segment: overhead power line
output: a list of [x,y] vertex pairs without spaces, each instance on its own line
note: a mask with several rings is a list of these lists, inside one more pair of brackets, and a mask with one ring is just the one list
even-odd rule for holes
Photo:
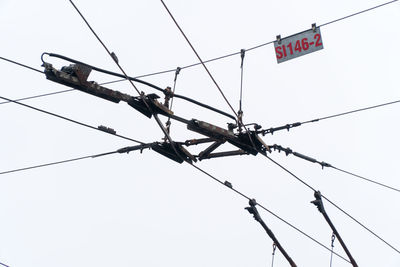
[[361,179],[365,181],[367,181],[386,188],[389,189],[394,190],[392,191],[400,192],[400,189],[395,188],[382,183],[376,181],[365,177],[360,175],[355,174],[351,172],[338,168],[334,166],[330,166],[334,169],[347,174]]
[[143,143],[141,145],[131,146],[122,148],[114,151],[97,154],[86,156],[71,159],[59,161],[43,164],[27,167],[12,170],[0,172],[0,175],[11,173],[28,170],[38,168],[61,164],[91,158],[96,158],[118,153],[122,154],[123,153],[128,153],[132,151],[139,150],[143,151],[142,150],[146,148],[150,148],[151,147],[151,143],[147,144]]
[[[398,1],[400,0],[393,0],[395,1],[390,1],[358,12],[339,18],[319,25],[319,27],[323,27],[352,17],[363,13],[368,12],[373,10],[393,3]],[[219,60],[234,56],[241,54],[241,51],[237,51],[239,52],[235,52],[221,56],[220,56],[206,60],[202,62],[199,62],[187,65],[186,65],[180,68],[184,69],[194,67],[200,65],[204,63],[208,63]],[[171,68],[171,69],[141,75],[135,78],[141,78],[146,77],[173,72],[176,70]],[[273,41],[266,42],[247,49],[244,49],[245,52],[251,51],[274,43],[275,40],[271,40]],[[115,82],[122,81],[120,80],[116,81],[113,82]]]
[[[351,215],[336,204],[325,196],[321,195],[323,198],[331,204],[348,217],[358,224],[363,228],[380,240],[395,251],[400,254],[400,251],[395,247],[388,242],[377,234],[362,223]],[[261,154],[263,155],[272,162],[279,167],[289,174],[301,183],[310,189],[315,192],[317,192],[317,190],[303,180],[285,167],[265,154]]]
[[[276,218],[290,227],[303,235],[320,246],[331,252],[331,249],[326,246],[295,226],[286,220],[282,218],[275,213],[270,210],[263,205],[259,203],[256,204],[262,209],[269,213]],[[238,190],[234,188],[230,182],[226,181],[224,182],[208,172],[197,166],[192,163],[187,163],[213,180],[221,185],[222,185],[226,187],[244,198],[248,200],[252,199],[245,194]],[[346,258],[335,252],[333,252],[335,255],[346,261],[350,263]]]
[[43,74],[44,72],[40,70],[34,68],[18,62],[2,57],[0,57],[0,59],[6,61],[20,66],[34,71],[38,72]]
[[[187,65],[181,67],[182,70],[200,65],[211,62],[220,60],[241,54],[243,50],[246,52],[254,50],[274,43],[275,40],[271,40],[273,41],[266,42],[247,49],[242,49],[241,51],[228,54],[199,62]],[[394,0],[363,10],[328,22],[327,22],[320,25],[319,27],[323,27],[333,23],[335,23],[366,12],[394,3],[400,0]],[[176,71],[176,68],[172,68],[170,69],[156,72],[135,76],[136,79],[141,78],[168,73]],[[0,56],[0,59],[7,61],[38,72],[43,73],[43,71],[36,69],[20,63],[14,61]],[[101,85],[110,84],[128,80],[125,78],[116,80],[102,83]],[[62,93],[65,91],[60,91],[57,93]],[[96,35],[97,39],[99,37]]]
[[180,26],[166,5],[163,0],[161,0],[161,2],[175,24],[189,45],[204,68],[215,85],[227,104],[235,115],[237,118],[238,116],[236,112],[226,97],[221,88],[207,67],[194,47]]
[[66,90],[58,91],[50,93],[43,94],[31,96],[30,97],[26,97],[17,99],[15,99],[12,101],[8,101],[0,102],[0,104],[3,104],[12,103],[14,100],[15,102],[22,101],[37,98],[58,94],[64,93],[76,90],[77,89],[68,89]]
[[[52,162],[44,164],[37,165],[21,168],[5,171],[0,172],[0,176],[1,175],[33,169],[52,166],[91,158],[96,158],[108,155],[119,153],[128,153],[135,150],[139,150],[145,148],[150,148],[151,144],[142,143],[141,145],[126,147],[113,151],[103,153],[80,157],[59,161]],[[267,208],[263,204],[257,203],[258,206],[269,213],[273,216],[306,237],[318,245],[329,251],[331,250],[329,248],[292,224]],[[191,163],[190,165],[218,183],[232,190],[232,191],[248,200],[252,199],[246,195],[238,190],[233,188],[233,186],[227,181],[223,182],[219,179],[197,166]],[[337,256],[346,261],[349,262],[346,258],[335,252],[332,252]]]
[[113,135],[127,140],[142,144],[143,143],[139,141],[128,137],[117,134],[106,132],[102,130],[97,127],[92,126],[88,124],[77,121],[60,115],[29,105],[12,100],[11,99],[0,96],[0,99],[6,100],[6,101],[14,103],[31,109],[62,119],[79,125],[96,130]]
[[320,25],[320,27],[321,27],[334,23],[338,22],[342,20],[347,19],[354,16],[379,8],[398,1],[399,0],[393,0],[370,8],[354,13],[343,17],[338,19],[333,20]]
[[274,151],[278,150],[279,152],[283,151],[286,155],[287,156],[290,154],[307,161],[314,163],[316,163],[322,166],[322,168],[327,167],[327,168],[331,168],[361,179],[368,182],[393,190],[400,193],[400,189],[395,188],[379,182],[364,177],[336,167],[330,164],[323,161],[319,161],[314,158],[305,155],[300,153],[296,152],[289,148],[284,148],[281,146],[276,144],[269,147]]
[[306,121],[293,123],[284,125],[283,126],[273,127],[266,129],[258,130],[257,133],[260,133],[264,135],[267,134],[272,134],[278,131],[285,130],[289,131],[290,129],[301,126],[301,125],[309,123],[320,122],[320,121],[330,119],[347,115],[372,109],[390,105],[400,103],[400,100],[397,100],[393,101],[380,104],[362,108],[352,110],[345,112],[335,114],[324,117],[314,119]]

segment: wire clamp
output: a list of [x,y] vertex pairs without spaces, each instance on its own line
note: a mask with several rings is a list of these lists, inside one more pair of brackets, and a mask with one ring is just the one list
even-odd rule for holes
[[281,35],[277,35],[276,37],[278,44],[281,44]]
[[312,26],[313,33],[314,32],[316,32],[316,27],[317,29],[316,24],[317,23],[313,23]]

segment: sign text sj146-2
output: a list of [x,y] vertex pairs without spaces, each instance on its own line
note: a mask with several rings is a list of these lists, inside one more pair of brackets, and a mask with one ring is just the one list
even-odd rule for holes
[[281,39],[279,35],[274,43],[275,51],[278,64],[292,59],[323,49],[322,37],[321,36],[320,27],[315,27],[314,24],[312,29],[289,36]]

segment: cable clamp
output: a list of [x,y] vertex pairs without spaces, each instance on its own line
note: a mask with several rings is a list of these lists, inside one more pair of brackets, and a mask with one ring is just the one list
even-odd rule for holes
[[316,27],[317,29],[316,24],[317,23],[313,23],[312,26],[313,33],[314,32],[316,32]]
[[278,44],[281,44],[281,35],[277,35],[276,37]]

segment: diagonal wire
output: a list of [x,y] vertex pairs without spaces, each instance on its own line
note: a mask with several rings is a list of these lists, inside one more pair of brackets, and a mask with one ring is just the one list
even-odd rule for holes
[[0,106],[2,104],[12,103],[14,100],[15,102],[22,101],[36,98],[45,97],[43,96],[48,96],[57,94],[64,93],[76,90],[77,89],[68,89],[66,90],[58,91],[50,93],[43,94],[31,96],[30,97],[26,97],[17,99],[15,99],[12,101],[8,101],[0,102]]
[[[333,202],[325,196],[321,195],[323,198],[343,213],[366,230],[384,243],[395,251],[400,254],[400,251],[381,237],[358,220],[352,216],[347,212]],[[304,185],[310,189],[315,192],[317,191],[310,185],[296,175],[285,167],[265,154],[261,153],[263,155],[272,162],[279,167],[289,174]]]
[[20,66],[26,68],[40,73],[44,73],[43,71],[39,70],[21,63],[15,61],[2,57],[0,57],[0,59],[6,61]]
[[329,166],[332,167],[334,169],[347,174],[361,179],[367,181],[381,186],[395,191],[398,192],[400,192],[400,189],[395,188],[382,183],[376,181],[359,175],[353,173],[336,167],[334,166]]
[[163,0],[161,0],[162,3],[165,8],[177,27],[191,48],[206,71],[215,85],[227,104],[235,115],[237,118],[238,116],[237,114],[223,92],[219,85],[216,81],[199,55],[196,50],[187,37],[170,11],[166,5]]
[[[76,161],[82,160],[90,158],[96,158],[117,153],[125,153],[120,150],[108,152],[103,153],[80,157],[66,160],[58,161],[27,167],[0,172],[0,175],[23,171],[32,169],[45,167]],[[330,249],[314,238],[307,234],[303,231],[296,227],[267,208],[263,204],[257,203],[258,206],[272,215],[289,226],[309,239],[330,252]],[[193,167],[199,171],[206,175],[218,183],[229,188],[234,192],[238,194],[248,200],[252,199],[246,195],[238,190],[235,189],[231,186],[227,186],[227,184],[223,182],[219,179],[194,164],[188,163]],[[335,255],[339,257],[348,262],[348,260],[339,254],[334,252]]]
[[[267,208],[263,205],[257,202],[257,205],[262,209],[269,213],[276,218],[295,230],[314,242],[329,251],[332,251],[328,247],[324,245],[320,242],[295,226],[289,222]],[[231,186],[228,186],[228,184],[217,178],[211,174],[197,166],[191,163],[189,163],[190,165],[210,178],[220,184],[230,189],[234,192],[246,199],[248,200],[252,199],[243,193],[235,189]],[[335,252],[333,252],[335,255],[346,261],[350,263],[350,261],[339,254]]]
[[101,131],[101,132],[117,136],[124,139],[132,141],[138,143],[143,144],[143,142],[124,136],[118,134],[114,134],[106,132],[101,130],[96,127],[77,121],[51,112],[45,110],[29,105],[12,100],[11,99],[0,96],[0,99],[6,100],[6,101],[14,103],[31,109],[62,119],[79,125],[90,128],[96,130]]
[[[99,157],[101,155],[105,155],[104,153],[102,154],[98,154],[87,156],[80,157],[66,160],[59,161],[48,163],[38,165],[27,167],[16,169],[0,172],[0,175],[23,171],[32,169],[44,167],[61,164],[70,162],[77,161],[81,160],[95,157]],[[115,152],[110,152],[113,153],[117,153]]]
[[380,104],[363,108],[353,110],[328,116],[311,120],[303,122],[301,123],[304,124],[308,123],[317,122],[323,120],[329,119],[346,115],[359,112],[377,108],[389,105],[400,103],[400,100],[395,100],[397,101],[393,101]]
[[[352,17],[374,9],[399,1],[395,0],[394,1],[390,1],[374,7],[366,9],[344,17],[325,23],[319,26],[321,27]],[[237,55],[242,52],[235,52],[217,57],[200,62],[195,63],[191,64],[181,67],[183,69],[194,67],[202,64],[203,63],[207,63],[223,59]],[[176,69],[169,69],[167,70],[161,71],[140,75],[133,78],[140,78],[152,76],[162,74],[168,73],[176,71]],[[0,57],[0,59],[25,67],[38,72],[43,73],[42,71],[33,68],[6,58]],[[245,52],[254,50],[268,45],[274,43],[274,41],[268,41],[270,42],[263,43],[247,49],[244,49]],[[103,83],[102,85],[114,83],[124,81],[126,81],[125,77],[124,79],[120,79]]]
[[400,192],[400,189],[395,188],[393,187],[362,176],[353,173],[336,167],[331,164],[327,163],[323,161],[319,161],[313,158],[300,153],[296,152],[289,148],[283,148],[282,146],[278,145],[273,145],[269,147],[275,150],[273,151],[278,150],[278,152],[284,151],[287,157],[290,154],[307,161],[321,165],[322,168],[326,167],[328,168],[332,168],[336,170],[340,171],[349,175],[354,176],[363,180],[395,191]]
[[304,124],[312,123],[317,122],[321,122],[319,121],[330,119],[347,115],[372,109],[373,109],[389,105],[400,103],[400,100],[397,100],[393,101],[380,104],[362,108],[351,110],[346,112],[338,113],[336,114],[310,120],[301,122],[298,122],[277,127],[272,127],[268,129],[263,129],[256,132],[264,135],[267,134],[272,134],[276,132],[276,131],[285,130],[290,130],[291,128],[298,127]]
[[371,11],[378,8],[386,5],[391,4],[398,1],[399,0],[393,0],[373,7],[357,12],[343,17],[338,19],[333,20],[320,25],[320,27],[322,27],[330,24],[335,23],[342,20],[347,19],[354,16],[370,11]]

